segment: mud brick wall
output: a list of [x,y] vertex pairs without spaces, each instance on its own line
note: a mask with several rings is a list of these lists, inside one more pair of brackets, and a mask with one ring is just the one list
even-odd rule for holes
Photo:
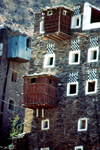
[[[99,57],[97,62],[88,63],[87,60],[88,49],[90,48],[90,37],[98,37],[98,45],[100,48],[100,40],[99,29],[82,32],[81,30],[71,30],[72,38],[70,42],[69,40],[64,41],[56,42],[43,38],[43,36],[39,34],[39,24],[41,15],[36,13],[35,31],[33,39],[33,47],[30,64],[30,68],[29,73],[46,73],[58,76],[59,80],[57,90],[57,109],[45,109],[45,114],[42,118],[42,109],[39,110],[39,117],[36,117],[35,109],[33,115],[33,120],[29,137],[28,136],[29,142],[29,149],[32,150],[37,147],[38,149],[48,147],[52,150],[73,150],[75,146],[83,146],[84,150],[94,149],[100,140],[100,110],[99,112],[100,106],[100,77],[100,52]],[[97,92],[93,94],[86,95],[85,91],[86,89],[86,82],[88,79],[88,71],[93,69],[97,69]],[[71,41],[76,39],[79,39],[80,60],[80,64],[76,65],[69,65],[69,53],[71,50]],[[79,85],[78,88],[78,95],[74,96],[66,96],[67,87],[67,83],[69,83],[69,73],[75,73],[78,72],[78,76],[77,80]],[[44,57],[47,51],[47,44],[51,44],[55,44],[55,51],[54,49],[55,57],[55,66],[52,68],[43,68],[44,62]],[[84,117],[88,118],[88,127],[87,131],[78,131],[78,119]],[[49,119],[50,123],[50,128],[47,130],[41,130],[41,122],[45,119]],[[26,127],[25,125],[25,130],[27,130]],[[26,118],[31,115],[26,116]],[[30,121],[30,116],[29,119]]]

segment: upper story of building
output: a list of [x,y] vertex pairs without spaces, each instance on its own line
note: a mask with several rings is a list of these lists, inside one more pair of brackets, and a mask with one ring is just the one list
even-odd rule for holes
[[[78,32],[84,32],[90,30],[98,29],[100,26],[100,9],[86,2],[87,3],[81,4],[79,4],[71,8],[69,7],[63,6],[47,7],[47,8],[42,10],[41,13],[36,14],[35,21],[35,31],[39,31],[40,34],[44,35],[44,37],[48,38],[57,42],[58,41],[64,40],[68,39],[68,40],[72,38],[72,34],[77,31]],[[38,25],[39,22],[39,27]]]
[[9,27],[2,25],[0,27],[0,57],[4,58],[5,55],[5,59],[7,58],[14,61],[21,62],[29,62],[30,58],[31,50],[31,38],[29,37],[25,34],[18,32],[20,31],[15,31]]
[[[100,43],[100,37],[99,30],[100,32],[99,23],[99,9],[95,7],[88,3],[77,5],[72,9],[62,6],[54,7],[45,9],[40,13],[35,14],[35,21],[33,43],[32,60],[30,64],[30,69],[29,71],[30,75],[24,77],[24,92],[23,96],[24,100],[23,103],[25,107],[36,108],[41,107],[45,108],[46,107],[57,107],[56,103],[52,103],[51,99],[55,98],[54,99],[55,102],[57,102],[56,96],[57,90],[61,87],[61,93],[59,97],[61,96],[61,99],[67,99],[71,100],[72,98],[79,97],[84,96],[82,97],[89,96],[98,96],[100,90],[99,87],[99,77],[100,55],[99,51]],[[41,94],[44,100],[41,100],[40,96]],[[35,90],[37,86],[38,91]]]

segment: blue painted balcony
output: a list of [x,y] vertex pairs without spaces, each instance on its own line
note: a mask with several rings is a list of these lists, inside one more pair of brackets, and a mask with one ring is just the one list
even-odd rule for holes
[[25,36],[19,35],[18,36],[10,37],[8,39],[8,53],[7,58],[8,58],[15,61],[20,62],[27,62],[30,60],[31,50],[30,46],[31,48],[31,42],[29,38],[28,40]]

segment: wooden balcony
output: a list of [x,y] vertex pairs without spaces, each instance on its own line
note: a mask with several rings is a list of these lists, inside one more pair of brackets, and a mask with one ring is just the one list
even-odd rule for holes
[[[71,22],[71,18],[73,11],[68,8],[63,6],[61,6],[57,7],[49,8],[43,11],[44,17],[44,37],[48,38],[55,41],[70,40],[71,38],[70,30]],[[51,14],[47,14],[49,13],[51,12]]]
[[37,108],[53,108],[57,107],[57,101],[56,94],[57,86],[56,88],[57,84],[58,78],[50,75],[44,74],[46,75],[40,75],[30,76],[26,76],[24,77],[23,94],[23,102],[22,106],[28,108],[36,109]]

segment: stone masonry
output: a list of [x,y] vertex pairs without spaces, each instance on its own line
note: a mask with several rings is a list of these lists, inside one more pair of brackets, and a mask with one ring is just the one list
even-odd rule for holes
[[[28,137],[29,143],[29,150],[39,150],[42,148],[48,148],[51,150],[72,150],[76,147],[81,146],[86,150],[98,150],[100,145],[100,110],[99,112],[100,106],[100,100],[99,102],[100,96],[100,74],[100,54],[98,54],[98,61],[89,63],[87,62],[88,50],[91,45],[90,39],[97,37],[98,39],[98,47],[100,47],[100,29],[95,29],[84,31],[82,31],[82,28],[76,29],[72,29],[71,32],[72,39],[70,41],[68,40],[57,42],[52,41],[43,37],[43,35],[39,34],[39,26],[41,18],[41,13],[35,14],[35,21],[34,30],[35,28],[33,39],[33,47],[30,64],[29,74],[36,73],[46,73],[58,76],[59,80],[57,88],[57,108],[53,109],[44,109],[44,116],[42,116],[42,109],[39,109],[39,114],[36,118],[36,110],[26,109],[25,123],[31,123],[30,127],[25,125],[24,131],[29,134],[29,130],[31,130]],[[55,54],[55,66],[51,68],[44,68],[44,57],[47,52],[47,44],[55,44],[55,48],[54,52]],[[78,48],[80,51],[80,63],[77,65],[69,65],[69,52],[75,49],[76,45],[74,45],[75,41],[78,41]],[[90,78],[92,73],[93,78],[97,79],[97,92],[93,94],[89,94],[89,95],[85,93],[86,89],[86,81]],[[78,94],[74,96],[67,96],[67,84],[73,81],[73,80],[78,82]],[[78,120],[81,118],[88,118],[88,127],[86,131],[78,131]],[[49,118],[50,126],[48,130],[41,130],[41,121]],[[81,19],[83,15],[83,8],[81,5]],[[31,120],[32,118],[33,116],[33,120]]]
[[[4,30],[4,34],[2,36],[0,43],[3,43],[3,53],[1,57],[0,72],[0,145],[4,145],[9,143],[7,143],[7,138],[9,137],[9,133],[11,130],[11,123],[9,120],[9,118],[12,118],[15,117],[18,113],[20,117],[20,121],[24,121],[23,118],[24,120],[25,109],[21,107],[22,99],[23,83],[22,76],[26,72],[27,72],[29,67],[29,63],[22,63],[10,60],[11,59],[7,59],[8,41],[8,37],[12,36],[16,36],[20,34],[22,34],[17,31],[14,31],[11,29],[7,27],[6,27],[3,29],[0,30]],[[11,98],[14,102],[14,107],[13,111],[10,111],[9,108],[9,101]],[[16,73],[17,74],[17,78],[16,81],[12,81],[12,73]]]

